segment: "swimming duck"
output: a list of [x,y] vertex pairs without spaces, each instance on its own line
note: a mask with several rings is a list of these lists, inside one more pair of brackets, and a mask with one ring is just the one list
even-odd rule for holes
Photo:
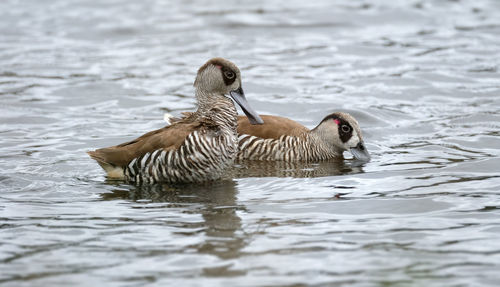
[[[239,151],[237,157],[238,159],[278,161],[316,161],[332,159],[343,159],[343,151],[350,151],[356,160],[369,161],[371,157],[364,143],[361,131],[357,120],[348,113],[338,112],[328,115],[312,130],[288,118],[261,114],[264,124],[256,126],[251,124],[244,116],[238,116]],[[174,123],[190,116],[191,112],[185,112],[178,118],[165,114],[164,119],[167,123]]]
[[253,126],[245,119],[239,116],[238,123],[239,145],[238,159],[284,161],[316,161],[339,158],[343,158],[343,151],[350,151],[354,158],[365,161],[370,161],[370,156],[365,146],[360,128],[356,119],[347,113],[337,112],[325,117],[314,129],[310,130],[297,122],[283,117],[266,115],[260,115],[264,121],[264,125]]
[[242,88],[240,72],[236,65],[224,58],[213,58],[199,68],[194,84],[198,108],[195,112],[171,125],[145,134],[136,139],[119,145],[88,152],[91,158],[97,161],[107,173],[109,177],[123,179],[137,184],[162,182],[171,183],[185,183],[211,181],[220,178],[226,168],[231,166],[236,157],[238,150],[237,127],[237,111],[231,98],[238,103],[248,118],[249,124],[263,124],[262,120],[247,102]]

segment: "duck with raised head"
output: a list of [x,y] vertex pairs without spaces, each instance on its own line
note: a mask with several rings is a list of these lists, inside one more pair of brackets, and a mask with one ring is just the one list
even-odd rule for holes
[[357,160],[370,161],[370,155],[364,143],[362,134],[358,122],[349,113],[337,112],[325,117],[316,127],[311,130],[300,124],[290,119],[278,116],[260,115],[265,124],[257,126],[252,126],[249,121],[239,116],[238,121],[239,147],[238,159],[284,161],[316,161],[332,159],[343,159],[343,151],[350,151]]
[[237,125],[237,111],[231,98],[238,103],[248,118],[249,124],[263,124],[262,120],[247,102],[242,88],[240,71],[234,63],[222,58],[213,58],[199,68],[194,84],[198,107],[195,112],[171,125],[145,134],[136,139],[119,145],[88,152],[91,158],[97,161],[107,173],[109,177],[122,179],[134,183],[188,183],[209,181],[219,179],[223,174],[225,169],[231,166],[236,157],[238,150]]

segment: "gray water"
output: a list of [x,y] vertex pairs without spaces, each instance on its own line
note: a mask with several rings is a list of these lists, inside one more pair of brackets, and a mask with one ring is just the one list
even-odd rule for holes
[[[256,1],[19,1],[0,1],[0,284],[7,286],[492,286],[498,286],[500,276],[500,1],[390,1]],[[352,162],[289,165],[241,163],[234,167],[233,178],[205,185],[138,187],[107,180],[99,166],[86,155],[86,151],[127,141],[145,132],[163,126],[163,114],[195,110],[192,84],[197,68],[214,55],[232,59],[242,70],[243,85],[250,103],[260,113],[287,116],[311,128],[332,111],[347,111],[359,120],[373,161],[362,166]]]

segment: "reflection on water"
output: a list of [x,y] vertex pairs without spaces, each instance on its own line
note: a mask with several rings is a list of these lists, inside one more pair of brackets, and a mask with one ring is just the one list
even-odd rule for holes
[[[446,286],[497,286],[500,267],[500,199],[499,195],[500,137],[500,2],[491,0],[465,1],[364,1],[202,1],[61,1],[0,1],[0,285],[5,286]],[[250,103],[259,113],[286,116],[312,128],[329,112],[346,111],[358,119],[373,161],[359,164],[351,160],[313,163],[238,162],[223,180],[203,185],[137,187],[107,180],[99,166],[86,155],[85,151],[126,141],[163,126],[162,116],[166,111],[174,115],[195,109],[192,83],[198,67],[214,55],[229,58],[241,67],[244,90]]]
[[[151,203],[164,203],[165,212],[169,212],[167,208],[174,207],[186,207],[184,212],[201,215],[203,219],[203,223],[198,223],[200,229],[197,231],[198,235],[204,234],[206,238],[205,242],[196,247],[198,253],[209,254],[225,259],[238,257],[241,249],[246,245],[245,243],[248,239],[246,234],[241,230],[241,220],[236,213],[239,210],[244,210],[243,206],[238,205],[236,195],[236,183],[230,180],[201,184],[160,185],[131,187],[130,189],[115,189],[110,193],[100,194],[104,200],[125,199],[146,204]],[[224,276],[225,268],[219,269],[207,270],[211,275]]]
[[234,178],[255,177],[294,177],[299,178],[322,177],[340,175],[346,175],[359,173],[363,172],[362,166],[366,163],[363,162],[355,161],[333,160],[317,162],[285,162],[279,161],[275,162],[267,161],[259,161],[241,160],[235,164],[234,169],[230,171],[230,176]]

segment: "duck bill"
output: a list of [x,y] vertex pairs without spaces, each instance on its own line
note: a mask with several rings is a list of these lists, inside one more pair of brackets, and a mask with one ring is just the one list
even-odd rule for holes
[[367,162],[370,161],[371,157],[363,142],[361,142],[355,147],[350,149],[351,154],[353,155],[355,159]]
[[241,87],[236,90],[230,92],[230,95],[234,100],[241,108],[249,120],[250,123],[254,125],[259,124],[263,124],[264,122],[260,117],[251,107],[248,103],[246,99],[242,88]]

